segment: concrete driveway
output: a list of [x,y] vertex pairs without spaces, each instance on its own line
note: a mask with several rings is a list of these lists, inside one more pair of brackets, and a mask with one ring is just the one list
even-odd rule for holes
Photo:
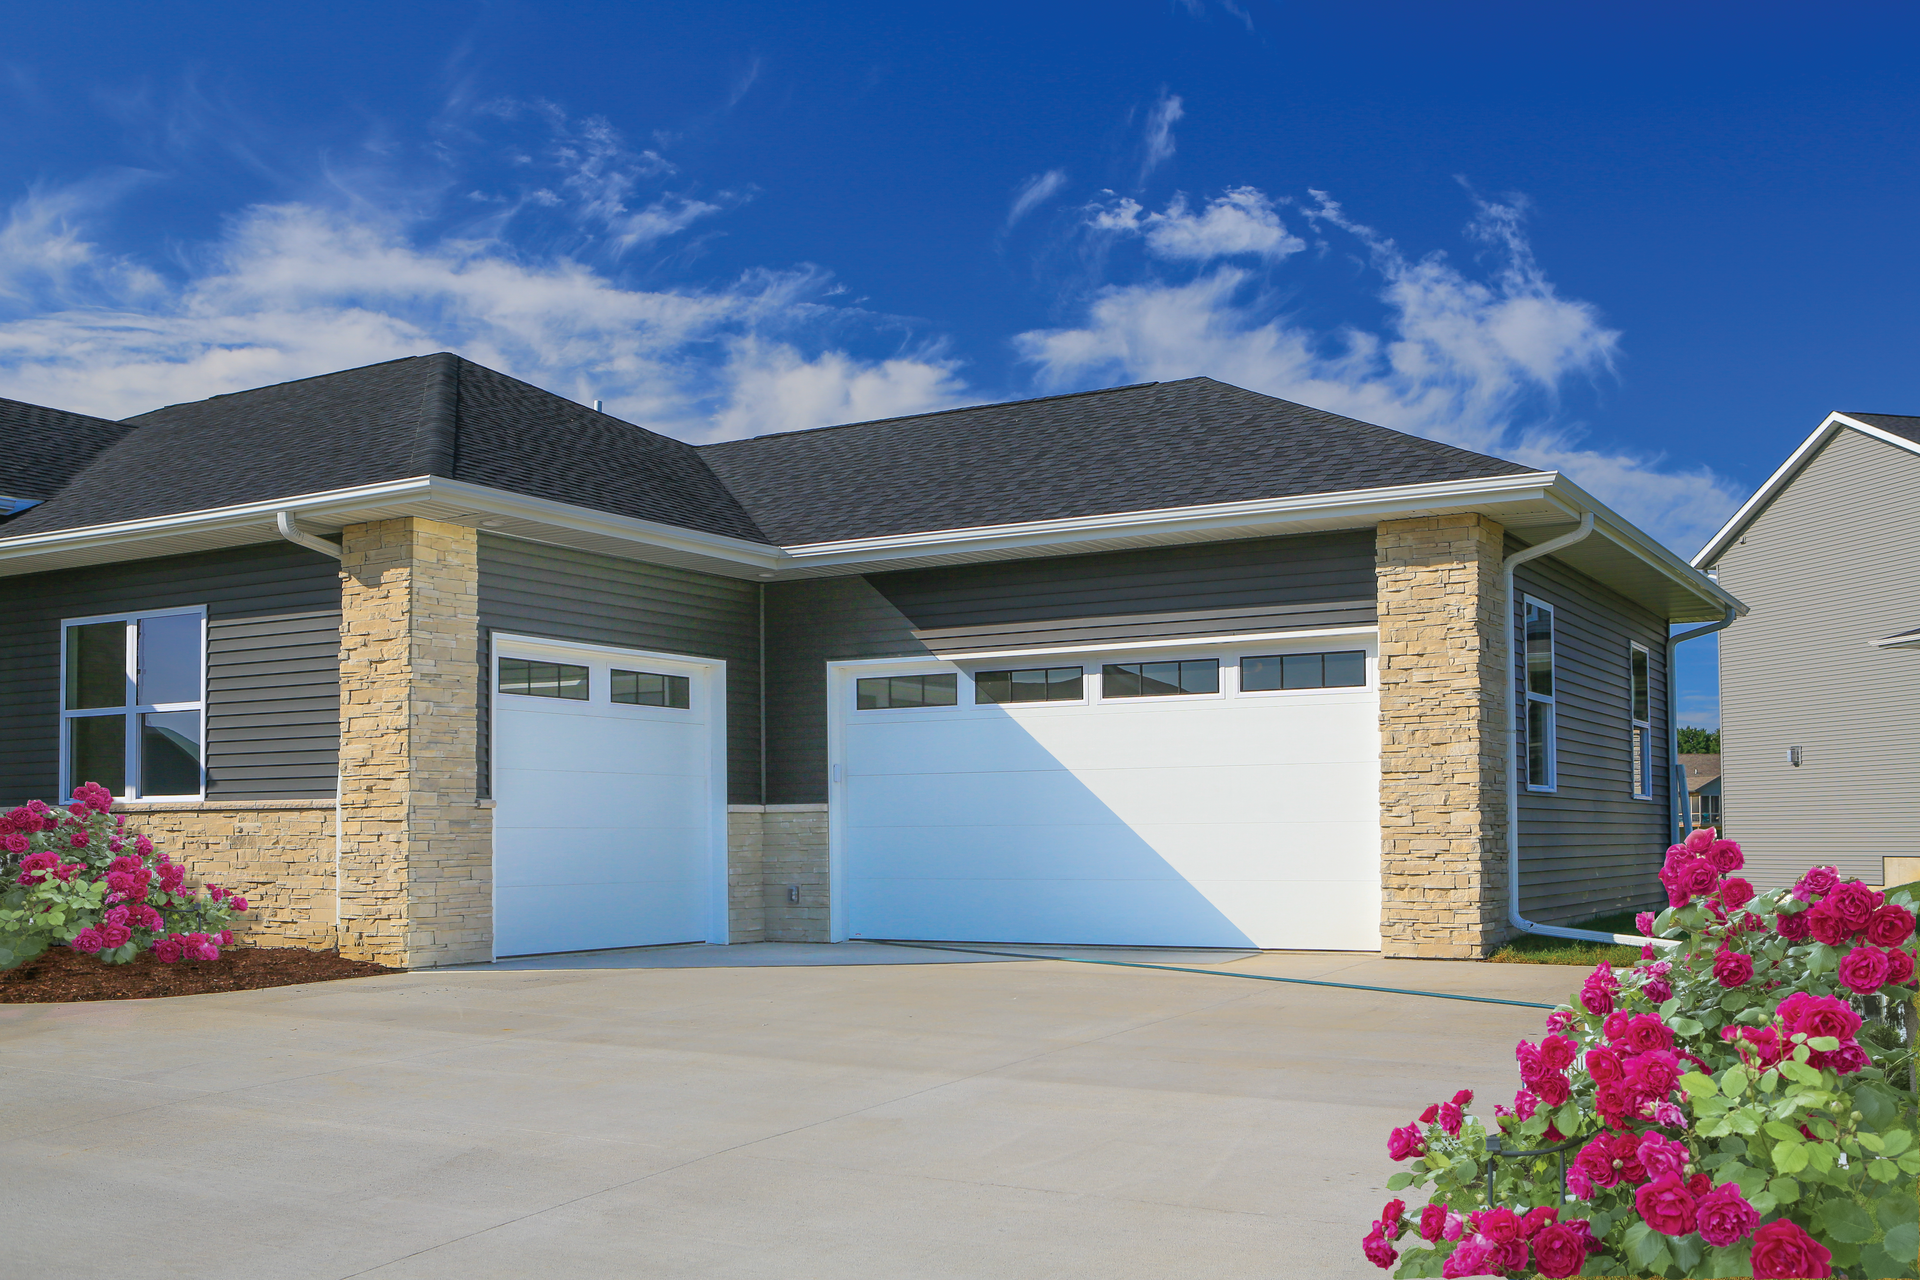
[[442,971],[159,1001],[0,1007],[0,1178],[5,1184],[4,1269],[13,1275],[237,1277],[984,1277],[1376,1277],[1357,1245],[1384,1198],[1386,1130],[1466,1085],[1483,1115],[1515,1090],[1514,1039],[1539,1035],[1544,1010],[1230,979],[1237,970],[1555,1002],[1577,981],[1577,970],[1299,953],[1173,957],[1214,970],[1203,974],[901,950],[864,944],[817,949],[769,944]]

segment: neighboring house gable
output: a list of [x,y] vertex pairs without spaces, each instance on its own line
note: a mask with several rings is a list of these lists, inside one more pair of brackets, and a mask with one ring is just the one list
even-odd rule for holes
[[1920,614],[1920,418],[1874,414],[1833,414],[1695,559],[1752,610],[1720,636],[1724,816],[1761,888],[1789,883],[1810,864],[1835,864],[1843,874],[1879,883],[1883,857],[1920,855],[1920,673],[1912,653],[1888,644]]

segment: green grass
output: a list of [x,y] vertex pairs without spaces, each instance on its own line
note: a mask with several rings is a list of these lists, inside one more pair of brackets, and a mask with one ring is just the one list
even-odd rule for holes
[[[1590,968],[1602,962],[1615,965],[1633,964],[1641,958],[1639,950],[1633,947],[1538,935],[1522,935],[1488,957],[1491,962],[1574,966]],[[1596,917],[1579,922],[1572,927],[1605,932],[1636,933],[1633,910]]]

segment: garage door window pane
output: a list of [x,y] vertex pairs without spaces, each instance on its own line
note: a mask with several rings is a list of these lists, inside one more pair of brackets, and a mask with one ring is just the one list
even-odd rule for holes
[[1243,691],[1361,687],[1365,685],[1365,651],[1343,651],[1330,653],[1295,654],[1242,658],[1241,663],[1241,687]]
[[863,678],[857,680],[856,705],[859,710],[893,709],[952,706],[957,704],[957,675],[950,673]]
[[611,671],[611,700],[617,703],[684,709],[690,709],[690,678],[667,674],[629,671],[616,669]]
[[1103,665],[1103,696],[1110,698],[1212,693],[1218,692],[1218,661],[1214,659]]
[[201,790],[200,712],[145,713],[141,717],[141,795],[146,796],[198,796]]
[[1079,667],[1062,667],[976,673],[975,678],[976,704],[1062,701],[1077,701],[1083,697],[1083,669]]
[[69,777],[75,787],[85,782],[97,782],[117,796],[126,794],[125,750],[126,719],[124,713],[70,718],[67,722],[69,737]]
[[500,661],[500,692],[524,696],[584,700],[588,699],[588,667],[578,665],[535,661],[502,657]]

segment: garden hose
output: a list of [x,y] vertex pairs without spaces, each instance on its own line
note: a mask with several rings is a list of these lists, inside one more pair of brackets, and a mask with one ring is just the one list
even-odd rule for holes
[[1053,956],[946,944],[882,941],[882,945],[960,952],[1035,960],[1046,960],[1158,970],[1272,982],[1408,995],[1451,1000],[1553,1010],[1560,1006],[1518,1000],[1386,987],[1181,966],[1078,957]]

